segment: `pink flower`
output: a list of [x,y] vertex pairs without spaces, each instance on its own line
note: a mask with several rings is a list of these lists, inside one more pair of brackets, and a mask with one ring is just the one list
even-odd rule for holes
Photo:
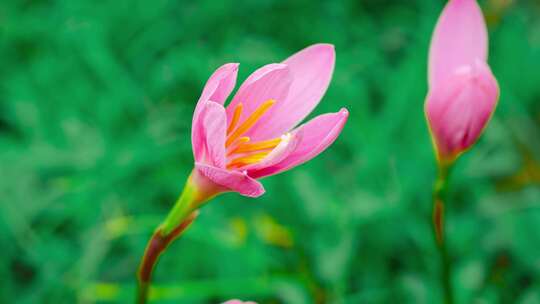
[[487,31],[483,16],[476,0],[450,0],[444,9],[439,19],[433,34],[429,54],[429,91],[425,105],[425,110],[439,160],[445,162],[452,162],[463,152],[474,144],[489,121],[495,109],[499,96],[499,87],[487,63],[488,45]]
[[221,304],[257,304],[257,303],[249,301],[248,302],[244,302],[239,300],[230,300]]
[[224,108],[224,103],[235,86],[238,68],[238,64],[234,63],[225,64],[216,70],[207,82],[194,112],[192,130],[192,143],[195,162],[195,168],[192,176],[200,191],[205,191],[207,196],[226,191],[235,191],[245,196],[256,197],[264,194],[264,188],[257,179],[282,172],[310,160],[331,145],[340,133],[348,117],[348,111],[342,108],[339,112],[321,115],[300,126],[295,128],[316,106],[324,94],[330,82],[334,67],[335,55],[333,46],[328,44],[315,44],[299,52],[280,63],[269,64],[257,70],[246,79],[228,105]]

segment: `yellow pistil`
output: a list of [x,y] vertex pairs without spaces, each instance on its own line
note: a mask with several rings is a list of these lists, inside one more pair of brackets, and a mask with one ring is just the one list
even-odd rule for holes
[[230,154],[237,153],[244,153],[248,152],[265,150],[270,149],[274,149],[280,143],[282,139],[280,138],[275,138],[273,139],[251,143],[245,143],[238,145],[235,149],[231,150]]
[[232,119],[228,127],[227,131],[227,135],[231,133],[233,131],[237,124],[242,113],[243,108],[243,104],[242,103],[238,103],[235,108],[234,111]]
[[260,161],[266,157],[270,152],[271,151],[264,151],[266,152],[261,152],[247,155],[245,156],[239,157],[230,161],[227,165],[228,169],[241,167],[247,165],[255,163]]
[[[261,104],[238,128],[228,136],[225,145],[227,147],[231,145],[236,139],[250,129],[268,110],[275,102],[275,100],[271,99]],[[236,108],[235,113],[236,115]],[[233,120],[234,122],[234,117]]]

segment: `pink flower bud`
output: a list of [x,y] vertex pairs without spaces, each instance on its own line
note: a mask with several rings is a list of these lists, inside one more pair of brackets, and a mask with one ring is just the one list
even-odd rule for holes
[[440,161],[445,162],[451,162],[476,142],[495,110],[499,96],[499,87],[487,63],[487,31],[481,10],[475,0],[450,0],[441,14],[432,37],[429,56],[429,91],[425,105],[425,110],[434,144]]
[[487,124],[496,106],[499,94],[497,82],[487,65],[479,60],[472,65],[464,66],[458,69],[441,85],[434,87],[429,93],[425,107],[426,114],[438,153],[441,160],[452,160],[475,143]]

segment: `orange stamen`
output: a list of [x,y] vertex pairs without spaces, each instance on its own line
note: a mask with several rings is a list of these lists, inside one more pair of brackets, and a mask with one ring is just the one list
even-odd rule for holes
[[237,104],[234,110],[233,116],[231,121],[228,127],[227,131],[227,135],[231,133],[234,129],[235,128],[242,113],[243,108],[243,104],[242,103],[238,103],[240,104]]
[[227,156],[229,156],[234,153],[237,148],[250,141],[250,138],[248,137],[239,137],[236,141],[231,144],[227,149]]
[[236,158],[231,161],[227,164],[227,168],[236,167],[241,167],[250,164],[258,162],[265,158],[270,152],[271,151],[264,151],[266,152],[261,152],[248,155]]
[[252,143],[246,143],[238,145],[235,149],[231,150],[231,154],[234,153],[241,153],[257,151],[272,149],[276,147],[281,142],[281,138],[275,138],[273,139],[268,140]]
[[261,104],[238,128],[233,132],[229,136],[226,141],[225,146],[228,147],[232,143],[240,136],[250,129],[268,110],[275,102],[275,100],[271,99]]

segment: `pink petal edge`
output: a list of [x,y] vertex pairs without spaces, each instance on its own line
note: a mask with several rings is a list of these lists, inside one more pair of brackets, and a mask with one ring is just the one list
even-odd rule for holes
[[226,156],[225,142],[226,136],[226,117],[225,110],[222,105],[212,101],[205,101],[200,104],[200,112],[193,124],[192,131],[192,145],[195,162],[200,162],[221,168],[225,168]]
[[210,76],[205,85],[196,106],[193,117],[193,121],[196,119],[200,111],[200,108],[203,103],[210,100],[223,105],[226,100],[234,88],[235,87],[239,63],[227,63],[216,69],[212,75]]
[[227,107],[227,113],[228,121],[231,120],[236,106],[239,102],[243,104],[243,110],[240,118],[240,122],[244,121],[254,111],[263,103],[271,99],[277,101],[259,120],[256,124],[247,131],[243,136],[249,136],[252,141],[267,139],[260,136],[258,130],[267,128],[267,121],[273,117],[275,112],[275,108],[286,100],[292,80],[288,65],[274,63],[263,66],[251,74],[240,87],[238,91],[230,103]]
[[349,116],[347,109],[343,108],[339,112],[320,115],[294,130],[292,134],[302,132],[301,139],[297,145],[296,149],[280,162],[271,166],[257,170],[249,171],[250,177],[259,178],[274,175],[304,163],[321,153],[333,143],[341,132]]
[[[274,165],[279,163],[288,157],[292,153],[295,151],[302,138],[302,133],[300,129],[299,132],[291,133],[286,135],[282,135],[282,140],[277,147],[274,148],[264,159],[259,162],[243,168],[243,170],[247,170],[249,175],[249,172],[258,170],[266,168]],[[288,136],[288,139],[283,139],[283,138]]]
[[439,18],[432,37],[429,54],[429,86],[432,88],[451,76],[458,67],[471,64],[476,60],[486,61],[488,51],[487,47],[488,43],[487,30],[482,12],[476,0],[450,0],[445,7]]
[[233,191],[248,197],[258,197],[265,193],[264,188],[261,183],[246,174],[247,173],[236,171],[232,171],[200,163],[195,163],[195,167],[198,172],[213,182],[229,191]]
[[292,78],[292,82],[286,99],[279,102],[274,106],[271,113],[263,118],[264,122],[259,123],[260,128],[256,130],[257,138],[264,139],[273,138],[281,135],[295,127],[300,122],[316,107],[325,93],[331,81],[335,63],[335,53],[334,46],[330,44],[314,44],[294,54],[282,62],[289,67]]

